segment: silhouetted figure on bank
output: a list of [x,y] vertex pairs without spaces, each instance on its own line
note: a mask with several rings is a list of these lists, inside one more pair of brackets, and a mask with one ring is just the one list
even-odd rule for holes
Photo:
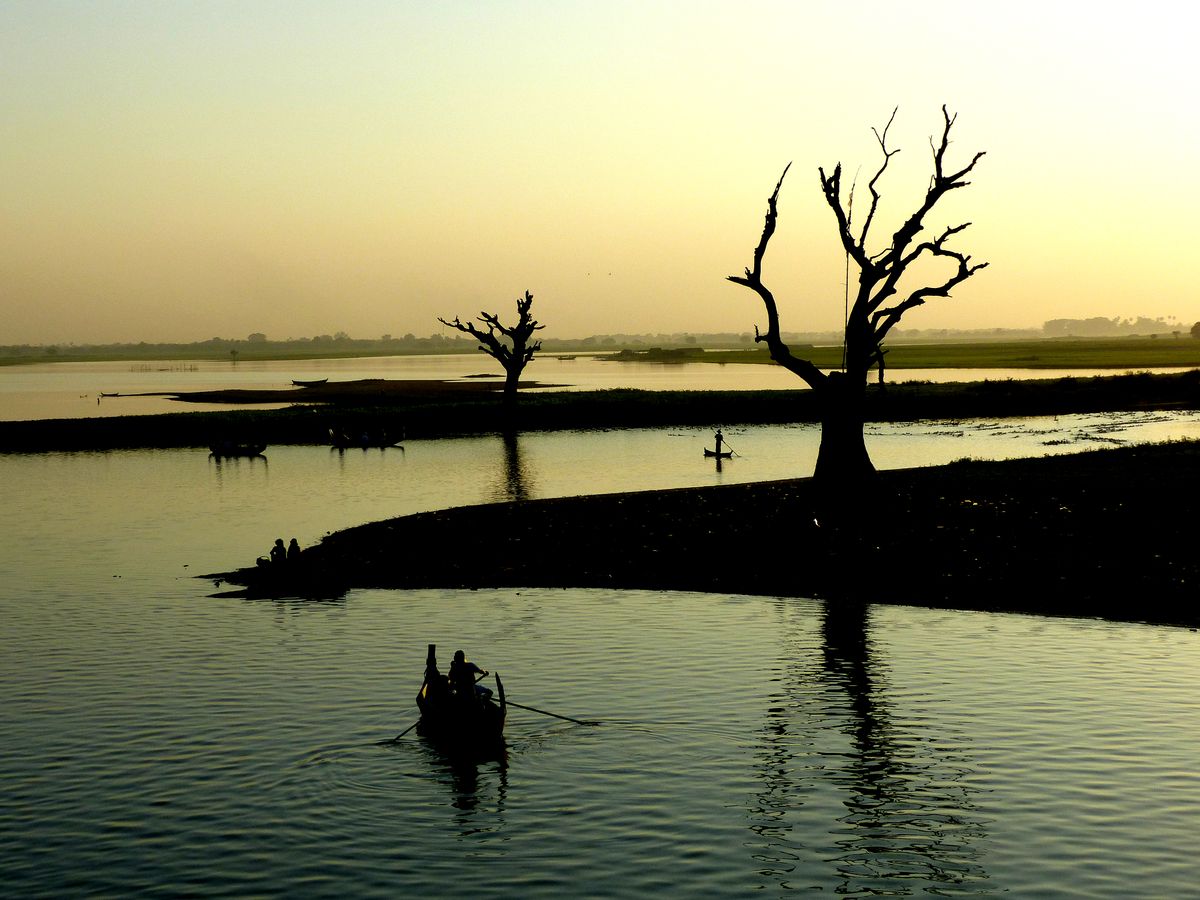
[[294,536],[290,541],[286,551],[286,559],[289,564],[293,564],[299,562],[301,551],[297,540]]
[[282,538],[277,538],[273,546],[270,551],[270,560],[273,565],[283,565],[286,561],[287,555],[287,551],[284,545]]
[[474,701],[492,696],[491,690],[476,683],[476,676],[486,676],[490,672],[482,669],[473,663],[466,661],[464,651],[458,649],[455,653],[449,669],[448,679],[451,692],[461,699],[470,699]]

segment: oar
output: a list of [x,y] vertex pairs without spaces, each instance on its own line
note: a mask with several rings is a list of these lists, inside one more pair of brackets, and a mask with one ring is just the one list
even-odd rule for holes
[[585,721],[547,711],[518,703],[508,698],[507,705],[515,706],[519,708],[531,711],[583,725],[592,726],[599,725],[599,721]]
[[420,720],[415,722],[394,738],[393,741],[398,741],[405,735],[409,732],[419,724]]

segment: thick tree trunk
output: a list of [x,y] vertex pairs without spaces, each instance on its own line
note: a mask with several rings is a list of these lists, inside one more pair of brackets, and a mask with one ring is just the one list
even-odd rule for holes
[[504,399],[506,403],[515,403],[517,394],[519,380],[521,372],[521,368],[512,367],[506,368],[506,372],[503,393]]
[[841,373],[832,373],[829,382],[821,392],[822,428],[821,441],[814,476],[817,480],[829,483],[843,482],[853,483],[871,479],[876,472],[865,446],[864,431],[865,386],[857,384]]
[[822,432],[814,476],[819,507],[816,511],[819,519],[847,521],[863,515],[863,502],[869,502],[877,484],[877,473],[866,448],[864,434],[865,384],[836,371],[821,391]]

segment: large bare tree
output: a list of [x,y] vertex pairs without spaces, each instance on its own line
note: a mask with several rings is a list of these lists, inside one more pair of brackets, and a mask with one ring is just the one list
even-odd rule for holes
[[451,322],[439,316],[438,321],[473,337],[480,343],[479,349],[499,361],[505,370],[504,397],[507,402],[515,401],[520,376],[526,365],[541,348],[541,340],[529,341],[535,331],[545,328],[532,317],[530,312],[533,300],[531,293],[526,291],[524,297],[517,299],[516,306],[518,317],[515,325],[507,327],[500,323],[498,314],[483,312],[476,319],[487,328],[482,329],[471,321],[464,322],[457,316]]
[[[871,202],[857,231],[851,218],[853,187],[844,203],[840,162],[830,175],[818,168],[823,195],[836,220],[839,236],[849,261],[857,271],[857,288],[851,288],[844,334],[844,369],[825,373],[808,360],[794,355],[782,339],[776,298],[763,281],[763,258],[776,227],[778,198],[789,162],[769,198],[764,230],[744,276],[729,275],[727,280],[754,290],[766,307],[767,331],[756,330],[755,341],[766,343],[772,359],[804,380],[816,392],[821,411],[822,433],[814,477],[825,492],[854,489],[875,473],[863,437],[867,375],[873,365],[882,365],[884,339],[905,313],[934,297],[948,297],[953,288],[987,265],[949,247],[949,241],[971,223],[946,227],[937,236],[918,241],[927,215],[946,194],[971,183],[965,179],[985,153],[977,152],[963,168],[948,170],[945,159],[955,118],[942,106],[944,125],[940,141],[931,141],[933,172],[922,204],[893,232],[887,245],[872,251],[867,244],[880,202],[879,184],[897,150],[888,147],[888,132],[896,116],[895,109],[883,131],[873,130],[884,159],[868,184]],[[901,285],[902,276],[920,260],[944,262],[949,269],[936,279],[922,266],[923,279]]]

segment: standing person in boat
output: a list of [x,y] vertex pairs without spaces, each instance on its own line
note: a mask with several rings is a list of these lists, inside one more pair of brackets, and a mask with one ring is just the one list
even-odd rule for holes
[[449,669],[448,678],[451,691],[461,698],[486,699],[493,695],[491,690],[476,683],[476,676],[486,676],[490,672],[482,669],[473,663],[466,661],[464,651],[458,649],[454,655]]
[[723,433],[719,427],[714,435],[715,441],[715,452],[718,457],[722,454]]
[[270,559],[272,564],[277,565],[282,565],[286,562],[287,552],[282,538],[277,538],[270,552]]
[[435,646],[431,644],[428,650],[424,680],[428,697],[432,699],[441,699],[445,697],[448,691],[447,676],[440,674],[436,657]]

